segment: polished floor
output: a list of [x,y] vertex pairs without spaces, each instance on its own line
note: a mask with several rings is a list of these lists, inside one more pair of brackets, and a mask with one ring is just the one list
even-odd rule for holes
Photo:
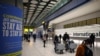
[[[38,39],[40,38],[36,39],[36,41],[35,43],[31,37],[30,42],[23,41],[23,45],[22,56],[75,56],[75,53],[71,53],[68,51],[64,51],[64,53],[62,54],[58,54],[54,52],[54,44],[53,46],[52,40],[48,40],[46,44],[46,47],[44,49],[42,40]],[[100,56],[100,51],[99,53],[100,49],[100,48],[95,48],[97,47],[93,48],[92,48],[94,55],[95,56]]]

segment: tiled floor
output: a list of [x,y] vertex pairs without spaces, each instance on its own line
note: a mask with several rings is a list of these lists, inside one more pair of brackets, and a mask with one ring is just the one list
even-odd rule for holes
[[[42,40],[39,39],[38,38],[34,44],[32,37],[30,42],[23,41],[23,45],[22,56],[75,56],[75,53],[70,53],[69,51],[65,52],[67,51],[64,51],[64,54],[58,54],[54,52],[54,46],[52,42],[52,40],[48,40],[47,44],[46,42],[46,47],[44,49]],[[94,53],[94,56],[100,56],[100,53],[99,55],[100,52],[99,53],[100,50],[99,48],[95,48],[93,49]]]

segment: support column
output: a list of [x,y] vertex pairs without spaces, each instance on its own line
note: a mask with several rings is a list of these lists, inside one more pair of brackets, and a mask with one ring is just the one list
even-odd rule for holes
[[[0,0],[0,56],[21,56],[22,44],[22,22],[23,18],[22,20],[23,16],[23,14],[22,10],[23,12],[22,7],[23,9],[22,4],[22,0]],[[20,3],[20,7],[19,4],[18,3]]]

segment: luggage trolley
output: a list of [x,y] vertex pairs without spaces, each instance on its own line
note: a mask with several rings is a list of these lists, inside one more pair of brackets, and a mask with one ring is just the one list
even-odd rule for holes
[[65,50],[65,45],[60,43],[58,43],[55,48],[55,52],[58,53],[63,54],[63,50]]
[[66,51],[69,50],[70,50],[70,53],[74,52],[75,48],[76,50],[77,44],[74,43],[74,41],[66,41],[65,48],[66,46]]

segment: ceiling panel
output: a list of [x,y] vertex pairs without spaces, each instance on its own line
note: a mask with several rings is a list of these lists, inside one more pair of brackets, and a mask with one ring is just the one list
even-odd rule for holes
[[[42,23],[41,20],[44,20],[45,17],[51,13],[57,10],[58,9],[59,9],[57,6],[58,4],[62,5],[63,6],[64,4],[63,5],[61,4],[62,2],[63,1],[69,1],[71,0],[23,0],[24,10],[24,19],[26,20],[24,24],[25,25],[31,25],[35,24]],[[56,8],[57,7],[57,9],[53,9]],[[66,2],[66,3],[67,3],[68,2]]]

